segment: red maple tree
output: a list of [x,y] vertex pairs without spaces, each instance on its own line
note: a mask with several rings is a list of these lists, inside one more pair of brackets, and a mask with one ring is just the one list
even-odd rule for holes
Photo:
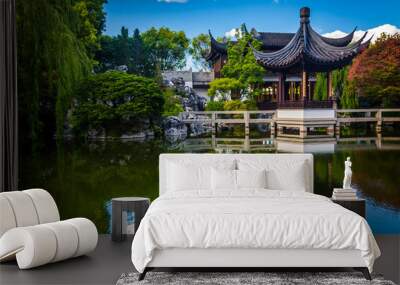
[[348,79],[355,84],[360,99],[364,100],[371,106],[397,107],[400,106],[400,34],[391,35],[383,34],[379,39],[362,53],[354,59],[353,63],[349,70]]

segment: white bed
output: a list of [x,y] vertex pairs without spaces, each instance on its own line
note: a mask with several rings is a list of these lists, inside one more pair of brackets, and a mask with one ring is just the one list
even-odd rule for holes
[[[157,267],[169,268],[174,267],[300,267],[354,267],[362,270],[366,278],[370,278],[374,260],[381,254],[366,220],[356,214],[332,202],[328,198],[313,194],[313,156],[308,154],[161,154],[160,159],[160,197],[153,202],[137,231],[132,246],[132,261],[137,270],[142,273],[141,280],[149,269]],[[262,188],[259,184],[265,177],[266,183]],[[230,184],[230,176],[236,184]]]

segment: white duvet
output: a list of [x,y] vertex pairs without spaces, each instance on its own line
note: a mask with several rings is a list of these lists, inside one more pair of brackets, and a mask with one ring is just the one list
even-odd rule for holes
[[359,249],[367,267],[372,271],[374,260],[380,255],[380,251],[366,221],[358,215],[332,202],[328,198],[318,195],[304,192],[294,191],[260,190],[252,189],[229,192],[209,193],[199,193],[195,191],[174,192],[165,194],[155,200],[141,222],[133,241],[132,248],[132,261],[136,269],[141,273],[152,258],[155,249],[176,248],[271,248],[278,249],[282,248],[299,249]]

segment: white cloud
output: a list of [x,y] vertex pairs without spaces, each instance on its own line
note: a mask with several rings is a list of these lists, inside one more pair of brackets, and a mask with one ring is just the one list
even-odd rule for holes
[[187,0],[158,0],[158,2],[173,3],[185,3],[189,1]]
[[224,34],[226,38],[234,39],[241,38],[242,34],[242,31],[240,29],[236,28],[232,28],[232,29]]
[[339,30],[337,30],[335,31],[323,34],[323,36],[331,38],[339,38],[344,36],[348,33],[343,32]]
[[[386,33],[387,34],[392,35],[396,33],[400,33],[400,29],[393,25],[388,24],[384,24],[367,30],[367,35],[364,40],[364,41],[368,40],[373,34],[372,42],[375,42],[377,38],[379,38],[382,33]],[[337,30],[329,33],[325,33],[324,36],[334,38],[339,38],[344,36],[348,33],[338,30]],[[357,30],[354,35],[354,37],[353,41],[357,41],[358,40],[364,35],[365,31],[361,30]]]
[[235,38],[236,36],[237,30],[236,28],[232,28],[230,31],[226,32],[225,33],[225,37],[230,38]]

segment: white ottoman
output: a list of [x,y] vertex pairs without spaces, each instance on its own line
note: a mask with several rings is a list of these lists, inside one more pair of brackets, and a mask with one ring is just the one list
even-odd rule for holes
[[31,189],[31,190],[0,193],[0,261],[10,260],[16,258],[18,265],[20,269],[26,269],[83,255],[93,251],[96,247],[98,239],[98,235],[96,227],[90,220],[83,218],[77,218],[61,221],[59,221],[59,215],[57,207],[52,197],[47,191],[40,189]]

